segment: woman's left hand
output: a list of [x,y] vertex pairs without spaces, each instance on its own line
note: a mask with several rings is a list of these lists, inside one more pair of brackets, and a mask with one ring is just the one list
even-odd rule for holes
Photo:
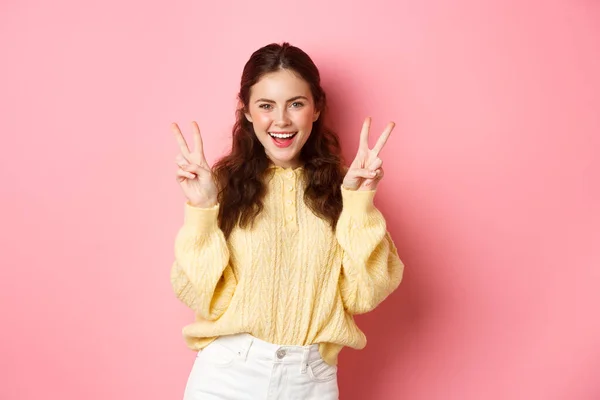
[[348,171],[343,181],[343,188],[350,190],[375,190],[379,182],[383,177],[383,171],[382,166],[383,162],[379,156],[380,151],[381,151],[395,126],[394,122],[388,123],[385,129],[372,149],[369,149],[368,140],[371,121],[370,117],[365,119],[360,136],[360,141],[357,154]]

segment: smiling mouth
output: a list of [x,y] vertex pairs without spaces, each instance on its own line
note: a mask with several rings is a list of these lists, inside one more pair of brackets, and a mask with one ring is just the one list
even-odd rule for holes
[[298,132],[284,132],[286,133],[281,132],[281,133],[270,132],[268,133],[272,138],[277,139],[290,139],[294,137],[297,133]]
[[275,145],[280,148],[285,148],[289,147],[292,143],[295,136],[296,136],[297,132],[268,132],[269,135],[272,139]]

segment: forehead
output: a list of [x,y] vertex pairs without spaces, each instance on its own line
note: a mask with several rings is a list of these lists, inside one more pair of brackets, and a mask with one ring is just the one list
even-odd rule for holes
[[256,98],[265,98],[278,101],[285,101],[290,98],[297,96],[304,96],[312,98],[309,84],[295,73],[291,70],[281,69],[280,70],[266,74],[254,85],[250,88],[250,95],[251,99]]

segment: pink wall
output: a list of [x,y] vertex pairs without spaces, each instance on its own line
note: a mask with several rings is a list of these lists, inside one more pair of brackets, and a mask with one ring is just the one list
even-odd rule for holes
[[600,204],[600,4],[593,1],[366,1],[354,6],[345,1],[261,2],[124,2],[112,0],[97,2],[23,0],[3,2],[0,8],[0,131],[0,202],[0,337],[1,399],[180,399],[193,357],[179,336],[192,314],[173,296],[168,282],[174,236],[182,221],[182,197],[174,179],[175,144],[168,125],[177,120],[189,133],[189,121],[197,118],[205,135],[205,152],[214,160],[227,146],[240,71],[250,52],[268,42],[287,40],[307,50],[321,67],[332,104],[333,115],[348,155],[354,150],[363,117],[370,114],[378,131],[391,118],[398,124],[383,154],[387,174],[377,198],[407,266],[404,284],[380,309],[358,320],[370,339],[366,350],[342,352],[340,379],[342,399],[479,400],[591,400],[600,398],[599,246]]

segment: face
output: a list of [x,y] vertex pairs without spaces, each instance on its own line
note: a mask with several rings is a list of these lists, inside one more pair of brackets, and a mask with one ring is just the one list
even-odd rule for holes
[[300,166],[300,151],[311,133],[313,123],[320,116],[315,107],[309,84],[290,70],[279,70],[262,77],[250,90],[250,99],[246,117],[253,125],[256,136],[263,146],[268,157],[275,165],[285,168],[294,168]]

